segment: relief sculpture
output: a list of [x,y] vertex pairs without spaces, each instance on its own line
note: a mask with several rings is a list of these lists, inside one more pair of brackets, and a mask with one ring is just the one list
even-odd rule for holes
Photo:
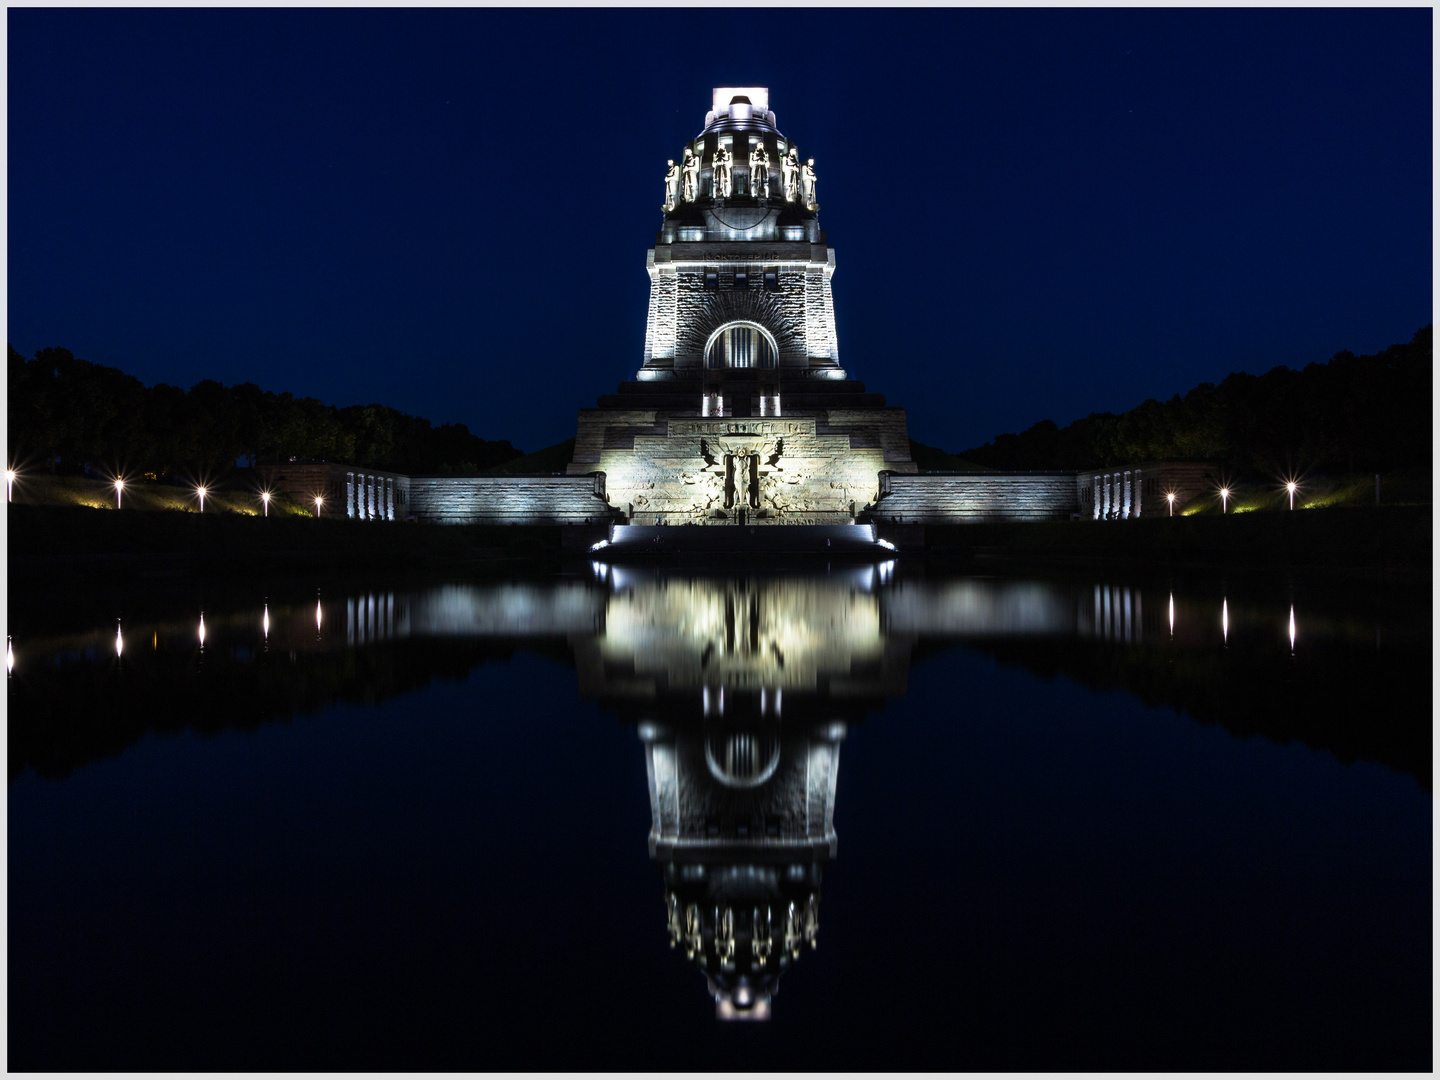
[[815,435],[813,419],[763,422],[798,429],[781,437],[758,431],[760,420],[672,420],[669,435],[638,443],[635,451],[619,450],[608,453],[603,464],[613,505],[631,510],[632,523],[701,524],[719,525],[741,521],[748,525],[795,523],[847,524],[878,496],[876,477],[883,463],[878,449],[850,448],[848,436]]

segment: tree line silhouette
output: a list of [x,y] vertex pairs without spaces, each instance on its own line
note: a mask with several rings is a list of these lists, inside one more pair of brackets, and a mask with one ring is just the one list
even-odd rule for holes
[[1003,434],[982,446],[959,452],[958,457],[996,469],[1085,469],[1177,458],[1200,458],[1220,461],[1235,470],[1257,473],[1296,472],[1310,469],[1355,472],[1385,471],[1428,465],[1431,459],[1432,326],[1426,324],[1408,343],[1395,344],[1371,356],[1339,351],[1326,363],[1312,363],[1297,371],[1281,365],[1260,376],[1236,372],[1218,384],[1204,383],[1164,403],[1151,399],[1122,414],[1093,413],[1062,428],[1047,419],[1018,434]]
[[[415,475],[474,475],[523,455],[509,441],[481,439],[462,424],[439,425],[379,404],[341,408],[244,383],[229,386],[206,379],[187,390],[161,383],[150,388],[120,370],[79,359],[65,348],[44,348],[29,360],[9,348],[9,425],[11,457],[57,472],[117,471],[153,473],[156,477],[218,475],[245,458],[253,465],[295,460],[326,460]],[[1309,470],[1390,471],[1431,461],[1432,326],[1426,325],[1409,341],[1363,357],[1346,351],[1297,371],[1281,365],[1260,376],[1234,372],[1219,384],[1204,383],[1164,403],[1151,399],[1124,413],[1093,413],[1062,428],[1049,419],[954,456],[996,469],[1082,469],[1174,458],[1215,459],[1236,470],[1268,473]]]
[[243,458],[252,466],[294,460],[327,460],[383,470],[422,475],[471,475],[522,455],[507,440],[489,441],[471,434],[465,424],[439,424],[379,404],[339,408],[314,399],[267,391],[250,382],[227,386],[215,380],[202,380],[187,390],[162,383],[149,387],[118,369],[79,359],[65,348],[44,348],[29,360],[9,348],[8,415],[11,459],[56,472],[149,473],[159,478],[220,475]]

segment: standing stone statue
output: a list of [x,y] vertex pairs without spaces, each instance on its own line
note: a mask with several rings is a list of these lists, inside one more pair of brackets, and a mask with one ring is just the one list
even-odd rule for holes
[[758,142],[750,155],[750,189],[752,194],[764,200],[769,200],[769,160],[768,153],[763,142]]
[[816,176],[814,168],[814,159],[808,159],[805,165],[801,167],[801,185],[806,208],[813,211],[817,209],[816,196]]
[[782,178],[784,190],[784,196],[787,202],[795,202],[799,192],[799,179],[800,167],[798,161],[797,150],[792,146],[782,162]]
[[665,175],[665,185],[666,193],[663,208],[666,212],[673,210],[677,201],[681,177],[681,169],[673,159],[667,159],[667,169]]
[[700,164],[698,157],[693,153],[691,149],[687,148],[684,155],[683,173],[683,184],[682,199],[687,202],[694,202],[698,194],[698,183]]
[[719,144],[715,152],[712,164],[712,181],[713,197],[722,198],[729,198],[732,190],[732,153],[725,147]]

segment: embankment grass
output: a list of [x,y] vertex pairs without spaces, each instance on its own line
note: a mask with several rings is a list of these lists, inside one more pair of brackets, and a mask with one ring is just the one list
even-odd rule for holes
[[[14,486],[13,504],[52,507],[80,507],[113,511],[118,508],[114,483],[108,480],[40,473],[18,476]],[[119,511],[164,511],[201,514],[200,501],[194,487],[139,479],[126,481],[120,500]],[[264,516],[263,504],[258,491],[245,487],[222,485],[206,489],[203,514],[235,514],[256,517]],[[269,517],[293,516],[314,517],[314,508],[301,505],[282,493],[274,493],[270,499]]]
[[[1375,474],[1300,475],[1294,501],[1295,511],[1347,507],[1372,507],[1376,505]],[[1289,510],[1290,502],[1283,478],[1256,480],[1241,477],[1227,484],[1230,495],[1225,502],[1224,512],[1236,514]],[[1429,469],[1381,474],[1379,506],[1429,506],[1433,500],[1433,479]],[[1219,515],[1223,512],[1218,489],[1176,507],[1176,516]]]

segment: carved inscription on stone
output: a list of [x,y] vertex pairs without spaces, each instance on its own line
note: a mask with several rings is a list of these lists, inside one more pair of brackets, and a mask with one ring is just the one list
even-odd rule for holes
[[815,435],[815,422],[813,418],[780,419],[732,419],[717,418],[696,420],[684,419],[671,419],[668,424],[669,437],[702,436],[754,436],[771,437],[776,436]]

